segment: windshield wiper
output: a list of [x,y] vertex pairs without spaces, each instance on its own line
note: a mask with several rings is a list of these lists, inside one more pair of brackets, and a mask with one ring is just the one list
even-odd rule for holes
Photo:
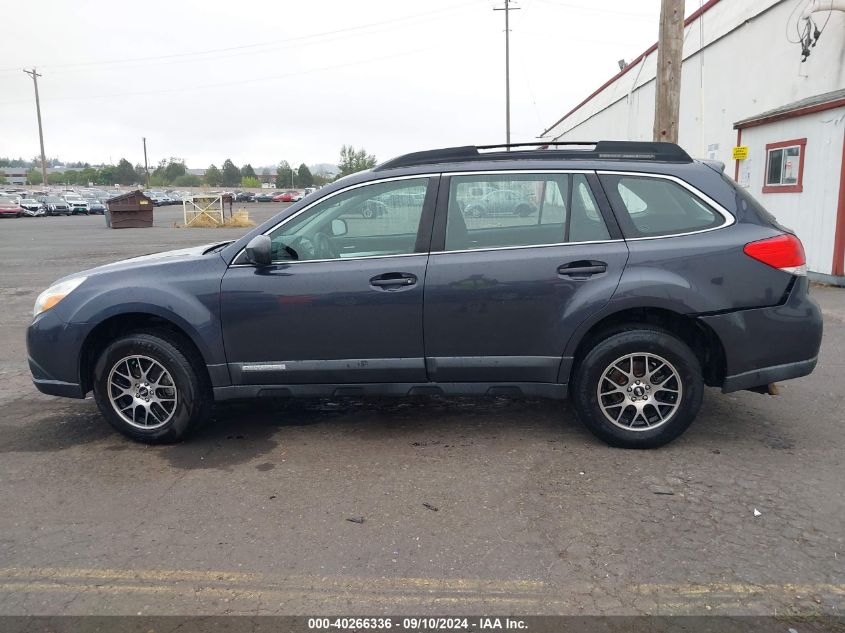
[[213,253],[217,253],[230,244],[235,240],[231,240],[229,241],[223,242],[210,247],[202,253],[203,255]]

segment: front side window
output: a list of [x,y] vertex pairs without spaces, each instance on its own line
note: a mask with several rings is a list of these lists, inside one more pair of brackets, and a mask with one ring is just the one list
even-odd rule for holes
[[715,228],[725,223],[724,217],[685,187],[669,179],[655,177],[603,174],[601,178],[612,203],[623,211],[619,216],[626,237],[648,237],[680,234]]
[[482,174],[451,177],[447,217],[446,240],[445,247],[447,251],[526,246],[534,246],[609,239],[609,234],[584,174],[561,174]]
[[429,178],[416,178],[367,185],[342,192],[317,204],[271,232],[272,256],[274,261],[300,261],[341,259],[358,257],[414,254]]
[[803,167],[806,139],[797,139],[795,140],[770,144],[766,146],[766,169],[763,193],[793,192],[799,192],[803,190]]

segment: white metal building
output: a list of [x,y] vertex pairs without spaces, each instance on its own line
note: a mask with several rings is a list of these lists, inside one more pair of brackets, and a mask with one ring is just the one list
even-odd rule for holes
[[[729,167],[725,170],[764,204],[784,224],[794,229],[805,244],[809,268],[817,279],[845,286],[845,9],[845,0],[709,0],[685,19],[679,135],[679,143],[693,156],[723,161]],[[652,139],[657,54],[656,43],[540,135],[547,140]],[[748,159],[732,160],[733,146],[748,146]],[[801,36],[810,38],[809,56],[803,61]]]

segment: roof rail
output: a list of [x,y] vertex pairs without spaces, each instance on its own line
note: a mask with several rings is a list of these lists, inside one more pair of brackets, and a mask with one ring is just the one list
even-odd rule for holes
[[[554,142],[522,143],[497,145],[463,146],[423,151],[406,154],[386,161],[376,166],[373,171],[379,171],[403,167],[440,163],[506,160],[518,158],[528,158],[538,160],[578,159],[625,160],[675,162],[692,162],[692,158],[679,146],[673,143],[628,141],[568,142]],[[529,148],[535,149],[511,152],[511,148]]]

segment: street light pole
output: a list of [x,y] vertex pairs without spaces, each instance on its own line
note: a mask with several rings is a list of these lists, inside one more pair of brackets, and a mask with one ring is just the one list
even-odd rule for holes
[[519,7],[513,7],[509,5],[514,0],[504,0],[504,7],[494,8],[494,11],[504,11],[505,19],[505,116],[506,138],[506,144],[510,145],[511,140],[510,121],[510,96],[509,63],[509,13],[513,10],[519,10]]
[[31,76],[33,80],[34,86],[36,104],[37,116],[39,135],[41,155],[41,164],[43,183],[44,187],[48,185],[46,162],[43,135],[39,95],[37,82],[37,78],[43,76],[36,72],[36,68],[34,66],[31,71],[23,70],[23,72]]

